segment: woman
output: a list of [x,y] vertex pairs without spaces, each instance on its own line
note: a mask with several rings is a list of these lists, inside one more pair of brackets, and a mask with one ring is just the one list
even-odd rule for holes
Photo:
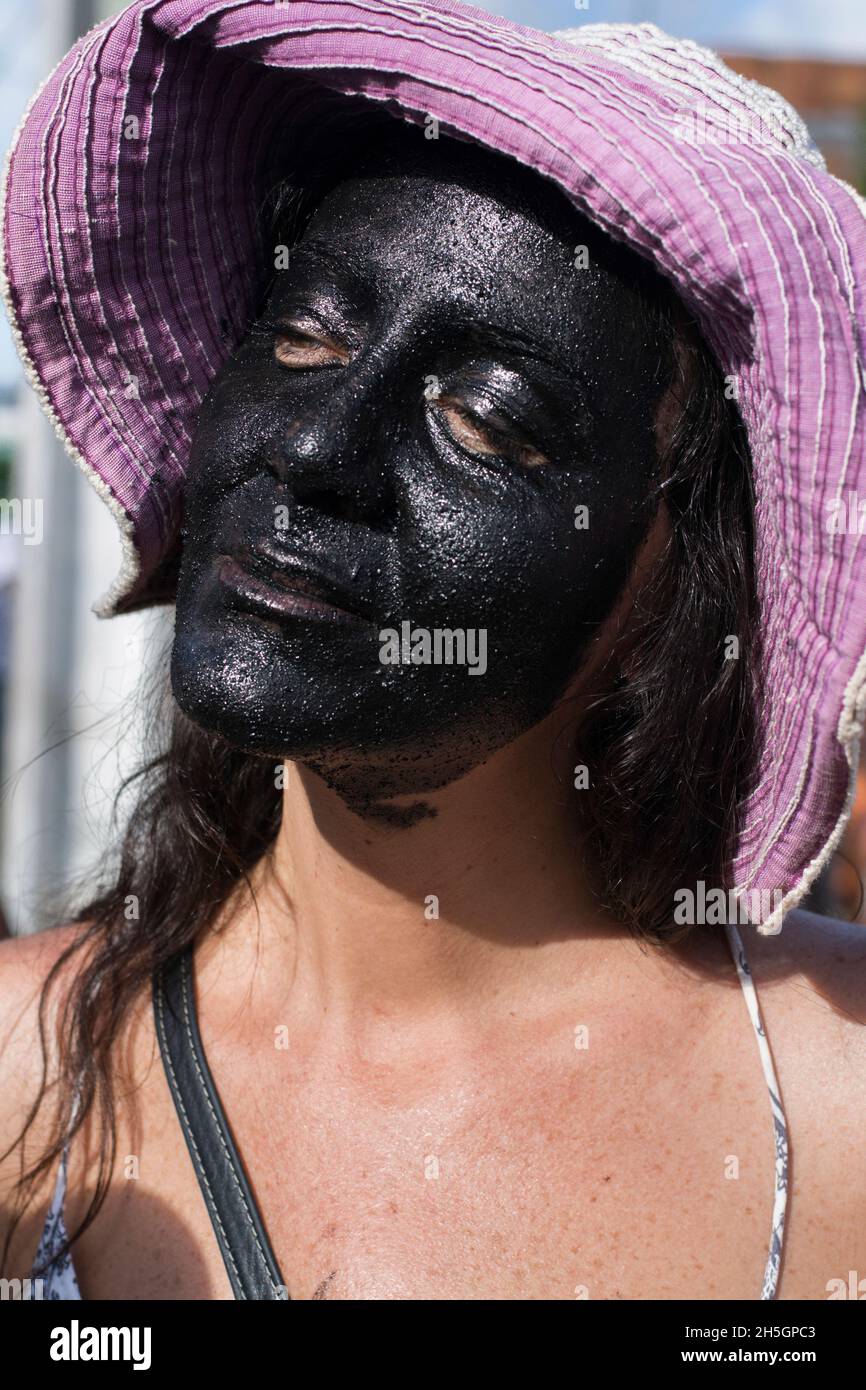
[[[260,150],[270,149],[249,102],[292,92],[295,118],[255,188],[264,233],[237,272],[234,208],[188,170],[227,169],[224,194],[247,168],[224,127],[202,122],[222,159],[184,166],[160,140],[159,106],[144,112],[162,182],[148,185],[149,156],[115,145],[114,227],[88,220],[119,249],[123,209],[149,206],[210,219],[211,249],[196,235],[131,284],[132,262],[104,262],[94,284],[124,283],[138,314],[107,347],[71,284],[53,295],[116,452],[99,477],[132,545],[104,613],[176,598],[170,695],[115,869],[65,927],[3,946],[3,1167],[9,1273],[42,1275],[56,1298],[825,1298],[866,1263],[860,1098],[865,1071],[863,943],[858,931],[795,908],[841,832],[861,717],[865,609],[853,538],[825,552],[815,539],[823,497],[863,465],[852,415],[863,388],[830,340],[857,285],[812,271],[830,444],[804,456],[809,398],[775,389],[808,380],[796,343],[777,344],[760,253],[734,233],[735,200],[716,209],[726,240],[677,213],[663,170],[629,155],[662,192],[643,222],[628,210],[628,171],[580,146],[579,112],[612,110],[639,141],[674,117],[670,87],[687,51],[687,85],[721,100],[740,90],[717,61],[645,28],[581,30],[575,48],[459,5],[382,5],[270,17],[260,50],[238,11],[199,30],[152,11],[127,70],[130,109],[146,90],[185,133],[183,72],[214,46],[195,93],[233,92]],[[752,195],[771,167],[799,180],[799,206],[851,235],[856,203],[820,171],[792,112],[764,96],[760,109],[780,119],[757,152],[712,153],[687,197],[710,204],[721,174]],[[4,224],[10,305],[26,359],[70,450],[92,475],[98,457],[82,397],[71,407],[39,365],[38,285],[13,249],[28,177],[13,155]],[[29,117],[50,134],[63,88],[64,131],[73,126],[78,74],[111,79],[147,7],[139,2],[81,46]],[[581,196],[491,122],[485,91],[504,122],[532,72],[538,118],[569,145]],[[227,341],[192,410],[201,363],[192,353],[159,363],[147,333],[206,332],[219,320]],[[425,109],[409,93],[447,46],[453,108]],[[812,479],[811,514],[774,489],[779,470]],[[140,445],[152,442],[137,492],[120,465],[121,440]],[[401,72],[409,126],[371,104]],[[106,376],[111,359],[137,382],[118,419]],[[682,239],[738,262],[738,277],[682,255]],[[463,111],[472,56],[486,139]],[[790,325],[806,312],[794,267],[784,283]],[[167,320],[168,263],[192,276]],[[762,210],[777,251],[787,231],[770,200]],[[184,418],[192,427],[180,474],[174,470]],[[126,168],[144,200],[118,198]],[[328,68],[325,87],[295,71],[307,65]],[[587,109],[576,91],[588,73],[597,85]],[[699,157],[688,143],[673,156],[682,171]],[[572,95],[567,133],[557,83]],[[782,538],[786,569],[767,562]],[[659,102],[640,122],[633,101]]]

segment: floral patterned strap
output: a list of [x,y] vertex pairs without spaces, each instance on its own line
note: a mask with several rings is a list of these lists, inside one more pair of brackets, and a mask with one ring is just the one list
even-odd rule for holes
[[775,1145],[775,1186],[770,1245],[761,1294],[761,1300],[773,1299],[776,1294],[783,1245],[788,1179],[788,1135],[786,1118],[781,1099],[781,1093],[759,1007],[756,989],[741,938],[734,923],[728,922],[726,928],[730,948],[736,966],[747,1009],[755,1034],[765,1081],[768,1089],[773,1121]]
[[68,1149],[64,1147],[53,1195],[33,1264],[28,1295],[31,1299],[82,1300],[70,1251],[62,1249],[68,1237],[64,1219],[64,1209],[67,1185]]

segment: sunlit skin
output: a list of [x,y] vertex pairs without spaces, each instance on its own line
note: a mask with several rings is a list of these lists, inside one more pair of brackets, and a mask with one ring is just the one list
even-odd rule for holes
[[[505,193],[479,152],[428,147],[422,167],[349,179],[327,196],[275,284],[264,313],[217,377],[202,409],[190,463],[184,555],[178,595],[173,681],[179,703],[193,718],[244,748],[304,762],[365,816],[404,825],[434,810],[425,794],[454,780],[549,715],[622,587],[654,513],[654,416],[664,385],[660,346],[634,318],[634,293],[595,255],[597,240],[559,192],[515,168]],[[236,561],[250,545],[266,552],[272,573],[297,554],[331,579],[356,618],[325,611],[255,612]],[[488,669],[475,680],[461,665],[383,665],[380,633],[406,622],[425,629],[485,631]],[[416,796],[398,811],[386,798]],[[589,266],[575,251],[589,239]]]

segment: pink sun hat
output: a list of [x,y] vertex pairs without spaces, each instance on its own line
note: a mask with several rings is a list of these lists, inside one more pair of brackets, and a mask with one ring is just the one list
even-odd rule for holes
[[580,211],[656,264],[694,315],[734,394],[748,432],[756,491],[756,554],[763,654],[761,773],[745,806],[730,883],[751,894],[750,918],[771,933],[809,888],[837,844],[852,804],[866,692],[866,203],[828,172],[801,119],[779,95],[730,71],[714,53],[647,25],[589,25],[548,35],[452,0],[278,0],[274,3],[218,3],[214,0],[138,0],[82,37],[33,96],[7,156],[2,199],[2,289],[23,367],[61,441],[117,518],[123,550],[122,570],[94,610],[105,617],[174,598],[185,472],[196,415],[208,385],[251,321],[260,241],[256,215],[273,175],[272,157],[293,129],[346,97],[384,104],[394,114],[503,152],[557,183]]

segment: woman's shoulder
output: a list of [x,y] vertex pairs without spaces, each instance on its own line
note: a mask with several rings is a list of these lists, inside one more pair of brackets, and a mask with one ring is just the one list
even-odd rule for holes
[[4,937],[0,941],[0,979],[3,991],[0,1007],[6,1007],[11,992],[25,993],[29,984],[39,987],[50,969],[68,947],[83,937],[88,923],[72,922],[30,934]]
[[[787,915],[780,933],[762,937],[752,925],[737,926],[755,988],[763,1033],[775,1076],[787,1137],[787,1208],[780,1296],[784,1299],[824,1299],[832,1288],[848,1287],[850,1270],[866,1277],[866,1125],[862,1122],[866,1100],[866,925],[846,922],[798,909]],[[728,982],[724,1014],[727,1037],[736,1036],[747,1052],[736,1052],[743,1093],[758,1092],[760,1073],[758,1046],[750,1043],[744,1003],[732,978]],[[772,1151],[776,1111],[767,1105],[765,1116],[767,1146]],[[718,1061],[725,1070],[735,1064],[721,1052]]]
[[6,1149],[23,1123],[38,1092],[43,1075],[44,1056],[40,1038],[40,1013],[44,988],[54,968],[56,985],[48,994],[42,1019],[48,1051],[48,1066],[51,1070],[54,1030],[57,1013],[81,956],[77,950],[67,959],[63,959],[70,947],[83,940],[87,924],[71,923],[26,936],[6,938],[0,942],[0,1170]]
[[[70,923],[25,936],[8,937],[0,941],[0,1066],[8,1057],[8,1049],[26,1049],[32,1040],[32,1029],[38,1027],[38,1013],[43,990],[49,976],[70,948],[82,941],[86,930],[85,923]],[[57,970],[57,981],[60,995],[72,972],[76,953]],[[24,1060],[23,1052],[17,1059],[19,1063]]]
[[[92,931],[91,921],[63,924],[34,934],[0,941],[0,1189],[10,1159],[5,1150],[22,1127],[45,1079],[49,1085],[55,1077],[62,1042],[58,1037],[58,1027],[65,1026],[61,1011],[67,1002],[78,1011],[78,982],[104,943],[104,934]],[[112,1063],[117,1078],[136,1086],[151,1070],[155,1045],[147,990],[132,1000],[113,1040]],[[32,1144],[36,1145],[39,1126],[33,1130]]]
[[[31,1070],[40,1069],[38,1057],[32,1057],[34,1032],[38,1032],[39,1009],[44,987],[51,972],[69,949],[82,939],[86,926],[81,923],[71,923],[30,935],[6,938],[0,941],[0,1068],[12,1078],[17,1075],[23,1082]],[[73,957],[61,965],[57,972],[58,991],[61,995],[73,968]]]
[[866,1273],[866,1130],[863,1117],[866,1104],[866,926],[798,910],[789,914],[778,936],[760,937],[750,929],[744,940],[766,1034],[777,1075],[788,1127],[795,1198],[794,1211],[812,1212],[814,1219],[806,1223],[795,1216],[797,1240],[822,1247],[821,1225],[849,1231],[851,1267]]
[[741,928],[750,968],[755,982],[771,1045],[796,1053],[800,1071],[827,1082],[835,1092],[851,1081],[866,1082],[866,924],[844,921],[797,909],[787,915],[780,934],[760,937],[752,928]]
[[770,989],[780,1005],[813,1004],[818,1017],[833,1013],[841,1021],[866,1024],[866,924],[827,917],[802,909],[795,909],[785,918],[782,930],[775,935],[761,936],[752,928],[742,928],[748,958],[757,981]]

